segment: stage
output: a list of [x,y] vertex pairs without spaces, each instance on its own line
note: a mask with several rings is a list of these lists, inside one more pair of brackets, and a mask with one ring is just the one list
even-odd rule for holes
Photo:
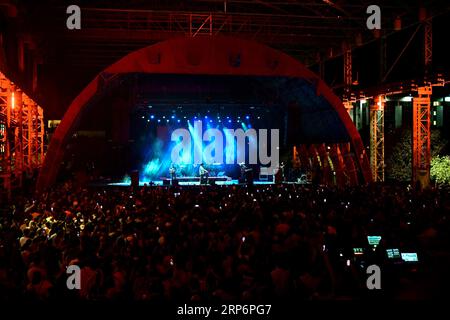
[[[242,184],[236,179],[230,179],[232,180],[221,181],[217,181],[213,184],[207,183],[209,184],[203,184],[204,186],[217,185],[224,185],[229,186]],[[149,185],[160,186],[170,186],[170,184],[164,184],[164,180],[154,180],[152,181],[139,181],[139,186]],[[129,186],[132,184],[129,182],[113,182],[109,183],[99,183],[95,185],[119,186]],[[180,186],[199,186],[200,182],[199,179],[195,181],[179,181],[178,184]],[[254,181],[253,184],[256,185],[268,185],[275,183],[272,181]]]

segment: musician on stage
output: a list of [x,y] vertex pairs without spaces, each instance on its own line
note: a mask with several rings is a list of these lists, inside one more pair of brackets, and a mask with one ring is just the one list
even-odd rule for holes
[[171,165],[169,169],[169,170],[171,181],[172,186],[174,183],[175,178],[176,180],[176,169],[174,164],[172,162]]
[[285,163],[283,162],[281,162],[281,164],[279,168],[281,172],[282,181],[285,181]]
[[247,167],[246,169],[245,162],[244,164],[243,162],[239,164],[240,168],[240,175],[242,180],[245,180],[245,174]]
[[199,167],[200,183],[201,184],[206,184],[207,182],[209,172],[204,168],[204,164],[202,162]]

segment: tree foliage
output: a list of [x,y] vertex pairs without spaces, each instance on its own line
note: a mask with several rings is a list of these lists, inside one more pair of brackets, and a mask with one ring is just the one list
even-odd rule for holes
[[[412,133],[410,129],[403,129],[397,143],[393,147],[391,155],[386,160],[386,178],[399,181],[410,181],[412,172],[411,161],[412,163]],[[433,159],[439,155],[445,147],[447,142],[443,139],[439,130],[432,130],[430,139],[431,149],[431,157]]]
[[432,158],[430,171],[431,179],[435,181],[437,185],[450,185],[450,156],[437,156],[433,158]]

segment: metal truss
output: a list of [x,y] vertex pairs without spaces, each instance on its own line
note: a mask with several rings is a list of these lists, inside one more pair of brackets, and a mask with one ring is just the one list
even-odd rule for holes
[[373,181],[384,181],[385,176],[384,149],[384,114],[385,96],[379,95],[374,101],[374,102],[370,109],[370,161],[372,173]]
[[346,94],[348,99],[349,98],[351,87],[353,82],[352,77],[352,53],[351,48],[347,46],[347,47],[344,52],[344,76],[345,92],[345,96]]
[[22,187],[22,180],[24,175],[32,175],[34,170],[40,168],[44,158],[44,129],[43,109],[11,82],[4,74],[0,73],[0,180],[2,193],[9,197],[14,189]]
[[429,19],[424,22],[424,60],[426,72],[431,67],[432,59],[432,21],[433,20]]
[[413,98],[413,132],[412,165],[412,179],[414,183],[420,183],[422,187],[428,186],[430,179],[430,164],[431,160],[430,141],[430,97],[432,93],[432,85],[418,88],[418,97]]

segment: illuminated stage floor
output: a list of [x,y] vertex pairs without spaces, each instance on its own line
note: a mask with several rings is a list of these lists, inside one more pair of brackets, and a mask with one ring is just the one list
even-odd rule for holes
[[[149,185],[152,183],[156,186],[163,186],[163,181],[161,180],[156,180],[152,181],[140,181],[139,184],[140,186]],[[215,185],[237,185],[239,184],[238,180],[231,180],[227,181],[216,181]],[[181,186],[196,186],[201,185],[199,181],[188,182],[184,182],[180,181],[179,184]],[[111,186],[130,186],[130,182],[117,182],[113,183],[109,183],[106,185]],[[256,185],[266,185],[273,184],[273,182],[271,181],[254,181],[255,186]]]

